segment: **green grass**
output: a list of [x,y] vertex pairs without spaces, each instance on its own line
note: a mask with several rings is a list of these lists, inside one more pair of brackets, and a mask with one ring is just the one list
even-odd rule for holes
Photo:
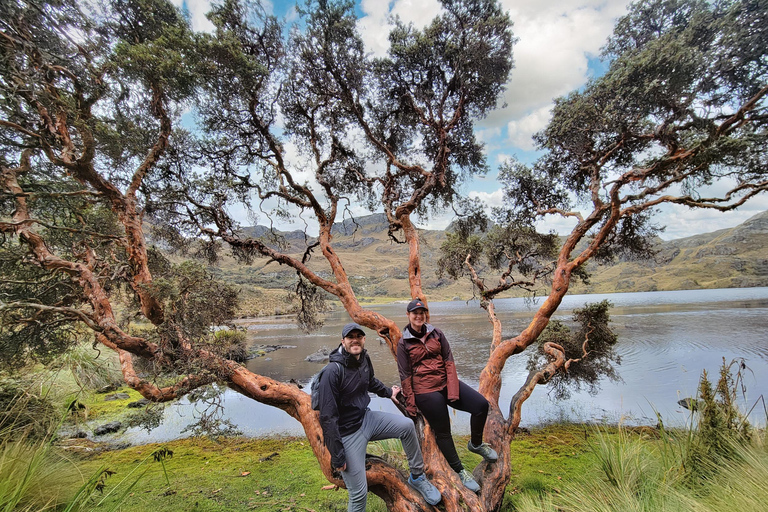
[[[511,476],[503,504],[503,510],[514,510],[524,498],[541,496],[548,493],[556,493],[566,484],[594,468],[595,458],[589,449],[590,429],[582,425],[559,424],[549,426],[526,433],[519,433],[512,445],[511,454]],[[470,457],[475,457],[479,463],[480,457],[470,453]]]
[[[323,490],[322,487],[328,485],[306,440],[292,438],[262,439],[247,439],[237,438],[216,442],[198,439],[181,440],[162,445],[174,454],[161,464],[150,459],[142,471],[146,471],[121,502],[120,511],[161,511],[284,510],[307,510],[340,511],[346,509],[347,494],[342,490]],[[101,505],[94,504],[92,510],[106,510],[122,496],[121,489],[134,482],[131,478],[122,481],[136,466],[142,464],[160,445],[146,445],[97,455],[80,464],[81,471],[89,475],[103,465],[116,473],[106,482],[105,492],[113,492]]]
[[[113,504],[120,503],[120,511],[145,511],[151,507],[152,512],[175,511],[212,511],[243,510],[268,511],[346,511],[347,495],[345,490],[323,490],[329,484],[323,475],[307,441],[302,438],[279,438],[255,439],[233,438],[216,442],[205,439],[185,439],[159,445],[148,445],[94,454],[78,463],[79,471],[88,476],[104,466],[115,473],[106,482],[104,492],[112,494],[100,504],[93,502],[92,511],[109,510]],[[503,510],[510,511],[521,495],[540,495],[562,486],[564,482],[576,477],[594,462],[587,449],[583,428],[572,426],[549,427],[521,436],[513,445],[513,473]],[[368,452],[387,458],[405,470],[407,464],[398,441],[371,442]],[[457,435],[456,444],[461,458],[467,468],[472,469],[481,461],[481,457],[466,450],[467,437]],[[161,447],[172,451],[173,455],[161,464],[147,458]],[[386,509],[382,500],[370,493],[368,511],[382,512]],[[122,499],[124,489],[133,482],[140,472],[144,475]]]
[[70,488],[79,484],[72,471],[73,467],[52,449],[48,439],[36,440],[22,436],[16,439],[6,439],[0,446],[0,510],[4,512],[49,510],[65,502]]
[[768,478],[768,453],[764,441],[764,432],[748,443],[741,441],[733,444],[726,458],[710,454],[706,459],[697,461],[703,468],[684,467],[691,462],[686,450],[674,445],[687,445],[690,441],[689,432],[683,431],[672,432],[667,436],[648,438],[621,430],[608,434],[597,431],[591,450],[595,458],[594,466],[553,492],[531,493],[521,496],[516,505],[519,512],[729,512],[758,512],[764,510],[768,501],[768,487],[764,484]]
[[[131,388],[125,386],[109,393],[94,393],[86,402],[88,409],[88,420],[99,418],[103,421],[124,416],[129,413],[131,413],[131,409],[125,409],[128,403],[139,400],[143,398],[141,394]],[[104,397],[115,393],[125,393],[131,398],[106,401]]]

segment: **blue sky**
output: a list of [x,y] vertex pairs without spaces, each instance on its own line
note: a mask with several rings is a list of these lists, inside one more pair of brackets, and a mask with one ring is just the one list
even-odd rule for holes
[[[627,0],[500,0],[504,8],[509,10],[518,42],[514,48],[515,66],[504,97],[506,107],[496,110],[478,125],[477,135],[486,145],[491,172],[485,177],[473,180],[464,192],[481,198],[491,205],[501,204],[501,193],[496,178],[498,165],[506,158],[514,157],[527,163],[537,157],[530,136],[545,127],[549,119],[553,100],[583,86],[589,78],[603,72],[605,65],[598,56],[617,19],[626,12]],[[356,0],[360,32],[370,52],[375,55],[382,55],[387,51],[388,17],[395,14],[406,22],[422,25],[435,16],[440,10],[439,0]],[[724,213],[669,206],[663,209],[656,221],[668,227],[662,238],[671,239],[733,226],[768,208],[768,196],[763,195],[736,212]],[[171,0],[189,11],[194,30],[210,30],[210,24],[204,17],[211,0]],[[296,18],[294,0],[269,0],[262,2],[267,10],[290,21]],[[572,225],[570,221],[552,217],[541,223],[539,228],[564,233],[569,232]],[[422,222],[422,228],[443,228],[452,220],[447,215]],[[715,184],[714,189],[723,188],[723,184]]]

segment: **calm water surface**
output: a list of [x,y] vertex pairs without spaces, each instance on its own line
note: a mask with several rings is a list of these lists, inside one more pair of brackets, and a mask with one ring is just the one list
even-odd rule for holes
[[[550,398],[546,386],[539,386],[523,406],[523,427],[554,420],[625,422],[631,424],[655,424],[657,410],[667,424],[684,424],[689,414],[676,404],[679,399],[695,395],[701,373],[705,368],[715,381],[723,358],[727,361],[743,358],[749,369],[743,377],[747,392],[744,405],[751,408],[760,397],[768,394],[768,288],[730,289],[567,296],[555,318],[569,322],[573,308],[607,299],[614,304],[611,314],[612,326],[619,337],[617,348],[622,360],[618,370],[623,382],[604,381],[600,394],[576,393],[568,400],[556,401]],[[254,344],[293,345],[297,347],[278,350],[246,363],[251,371],[282,381],[293,379],[306,385],[323,365],[304,361],[306,357],[323,347],[331,349],[338,345],[341,327],[350,320],[345,312],[337,312],[327,316],[325,325],[319,332],[307,335],[301,332],[288,317],[255,318],[249,329],[249,338]],[[431,302],[431,322],[445,332],[451,345],[460,378],[476,387],[480,371],[487,360],[492,329],[477,302]],[[300,424],[281,410],[263,405],[227,389],[222,401],[224,414],[247,436],[282,435],[303,435]],[[202,406],[183,401],[165,408],[163,425],[152,430],[131,429],[119,439],[134,443],[159,442],[182,437],[181,430],[199,416]],[[512,337],[525,328],[539,304],[529,305],[524,299],[505,299],[494,302],[504,328],[504,338]],[[398,383],[396,363],[386,346],[370,330],[366,346],[371,356],[377,377],[389,386]],[[525,380],[527,353],[509,358],[504,370],[500,404],[502,411],[507,412],[510,399]],[[405,325],[405,304],[391,304],[370,308]],[[468,414],[457,412],[453,417],[455,433],[469,433]],[[373,397],[371,409],[396,411],[390,401]],[[753,422],[765,424],[765,409],[761,402],[752,415]]]

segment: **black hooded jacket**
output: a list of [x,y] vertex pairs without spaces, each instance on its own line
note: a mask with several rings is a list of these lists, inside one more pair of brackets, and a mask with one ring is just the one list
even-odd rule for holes
[[[328,368],[321,375],[318,391],[320,401],[319,412],[326,447],[330,450],[333,468],[342,467],[346,462],[346,458],[341,440],[342,437],[354,433],[361,427],[365,413],[370,403],[369,391],[383,398],[391,398],[392,390],[376,378],[370,358],[364,349],[359,359],[347,353],[341,345],[331,352]],[[338,362],[345,368],[339,368]]]

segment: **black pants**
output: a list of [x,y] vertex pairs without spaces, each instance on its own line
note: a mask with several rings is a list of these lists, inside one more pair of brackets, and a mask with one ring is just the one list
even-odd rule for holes
[[457,472],[461,471],[463,467],[456,450],[451,433],[448,405],[456,409],[470,413],[471,441],[473,445],[477,446],[482,443],[483,433],[489,407],[488,401],[479,393],[464,383],[459,381],[459,400],[452,402],[448,402],[446,388],[440,391],[422,394],[415,394],[416,404],[435,433],[437,444],[452,469]]

